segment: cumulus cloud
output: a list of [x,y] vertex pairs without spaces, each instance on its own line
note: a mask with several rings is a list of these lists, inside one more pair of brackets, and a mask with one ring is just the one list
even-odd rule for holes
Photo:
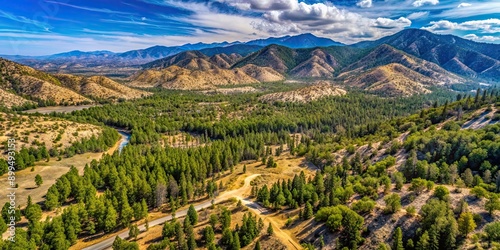
[[420,7],[427,4],[432,5],[437,5],[439,2],[439,0],[416,0],[413,2],[413,6],[416,7]]
[[475,20],[463,22],[461,23],[453,22],[446,20],[434,21],[430,22],[430,26],[423,27],[423,29],[434,32],[439,33],[451,33],[453,30],[478,31],[482,33],[496,33],[500,32],[500,19],[492,18],[491,19],[481,20]]
[[468,7],[472,6],[472,4],[468,3],[460,3],[457,7],[457,8]]
[[500,41],[500,37],[488,36],[478,36],[475,34],[467,34],[469,35],[465,35],[463,38],[479,42],[491,42]]
[[317,35],[329,37],[340,42],[349,43],[367,39],[376,39],[387,35],[391,35],[411,25],[411,21],[407,18],[403,17],[397,19],[381,18],[369,18],[347,10],[338,8],[332,4],[318,3],[310,4],[296,1],[298,4],[291,4],[292,8],[284,10],[274,10],[266,11],[262,14],[263,20],[252,23],[257,30],[273,34],[280,35],[290,33],[302,33],[309,32]]
[[372,0],[362,0],[358,2],[357,3],[356,5],[362,8],[367,8],[372,7]]

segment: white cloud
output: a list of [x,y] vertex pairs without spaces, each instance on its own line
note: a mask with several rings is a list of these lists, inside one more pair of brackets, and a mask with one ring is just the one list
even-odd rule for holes
[[460,3],[457,7],[457,8],[468,7],[472,6],[472,4],[468,3]]
[[372,7],[372,0],[360,0],[360,1],[356,3],[356,5],[362,8],[368,8]]
[[401,17],[397,19],[381,18],[368,18],[356,13],[344,9],[340,9],[331,4],[318,3],[312,4],[308,4],[304,2],[299,2],[296,7],[286,10],[277,10],[267,11],[262,14],[264,20],[260,21],[254,23],[254,27],[258,30],[274,35],[280,35],[290,33],[302,33],[309,32],[321,36],[325,36],[344,43],[351,43],[366,39],[376,39],[387,35],[391,35],[411,25],[411,20]]
[[117,14],[132,15],[132,13],[119,11],[112,10],[104,8],[92,8],[83,6],[79,6],[66,3],[62,2],[54,1],[45,1],[47,2],[65,6],[78,9],[95,12],[98,12],[110,14]]
[[478,36],[475,34],[467,34],[469,35],[465,35],[463,38],[479,42],[491,42],[500,41],[500,37],[488,36]]
[[292,9],[297,7],[298,1],[296,0],[249,0],[250,7],[251,9],[260,10],[287,10]]
[[437,5],[439,2],[439,0],[416,0],[413,2],[413,6],[416,7],[420,7],[427,4],[433,5]]
[[487,1],[483,2],[474,2],[470,6],[458,8],[452,6],[448,9],[438,14],[433,14],[433,17],[438,18],[446,18],[451,19],[464,18],[468,18],[472,15],[476,16],[493,14],[498,15],[500,7],[500,1]]
[[492,18],[491,19],[481,20],[475,20],[463,22],[461,23],[453,22],[446,20],[434,21],[430,22],[431,26],[423,27],[423,29],[433,32],[440,33],[450,33],[454,30],[458,30],[477,31],[483,33],[500,33],[500,19]]
[[426,17],[430,14],[429,13],[428,11],[423,11],[425,12],[416,12],[412,13],[407,16],[408,19],[413,20],[419,19],[425,17]]

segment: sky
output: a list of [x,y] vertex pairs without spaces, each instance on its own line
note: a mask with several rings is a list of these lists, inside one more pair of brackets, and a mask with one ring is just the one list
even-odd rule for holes
[[0,54],[9,55],[45,55],[75,50],[87,51],[104,50],[119,52],[150,47],[156,45],[170,46],[201,42],[245,41],[267,37],[310,33],[348,44],[368,40],[373,40],[396,33],[406,28],[418,28],[441,34],[451,34],[479,42],[500,43],[500,0],[466,0],[462,1],[444,0],[333,0],[327,1],[301,0],[105,0],[0,0]]

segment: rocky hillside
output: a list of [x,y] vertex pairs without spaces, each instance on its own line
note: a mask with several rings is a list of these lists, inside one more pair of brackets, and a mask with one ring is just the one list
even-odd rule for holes
[[100,76],[84,77],[65,74],[57,74],[53,75],[62,83],[62,85],[76,92],[94,99],[104,99],[108,100],[129,99],[141,98],[147,96],[152,94],[145,91],[133,89],[118,83],[106,77]]
[[265,95],[259,98],[262,102],[297,102],[304,103],[316,100],[322,98],[330,96],[334,96],[345,95],[347,92],[344,90],[334,86],[329,83],[330,82],[322,81],[310,86],[299,89],[291,91],[273,93]]
[[436,84],[451,84],[463,82],[464,79],[447,71],[439,66],[435,64],[415,57],[394,48],[388,45],[380,45],[374,49],[367,55],[356,62],[343,69],[344,74],[350,74],[362,72],[372,68],[393,63],[397,63],[406,67],[411,70],[428,77],[432,78]]
[[271,82],[283,80],[284,76],[279,73],[271,67],[264,67],[248,64],[243,67],[230,69],[234,64],[242,58],[239,54],[215,54],[210,57],[198,51],[187,51],[173,56],[151,62],[143,66],[144,70],[140,71],[131,77],[131,81],[130,85],[140,87],[152,87],[156,86],[171,89],[181,89],[185,90],[198,89],[213,89],[215,86],[226,85],[249,84],[261,82]]
[[181,67],[175,65],[162,69],[150,69],[141,71],[132,77],[130,85],[138,87],[161,87],[169,89],[180,89],[184,90],[205,89],[210,89],[220,85],[228,85],[247,84],[258,83],[259,81],[245,73],[246,72],[241,69],[232,70],[219,68],[212,64],[209,64],[215,68],[203,70],[181,68]]
[[0,58],[0,79],[1,105],[8,107],[17,106],[22,106],[26,104],[40,103],[46,105],[75,105],[94,102],[94,98],[103,99],[113,98],[114,99],[123,98],[128,99],[147,95],[147,92],[130,89],[107,78],[103,77],[94,77],[86,78],[67,75],[53,75],[36,70],[30,67],[19,64]]
[[407,96],[415,94],[430,93],[431,91],[426,87],[435,85],[435,80],[410,69],[398,63],[393,63],[377,67],[360,74],[356,73],[351,74],[345,81],[346,85],[355,86],[386,95],[391,96]]
[[391,36],[385,37],[373,42],[362,42],[354,45],[354,47],[375,47],[383,44],[387,44],[398,49],[425,60],[436,64],[449,71],[462,76],[492,80],[497,80],[500,76],[500,45],[494,44],[479,43],[457,37],[450,35],[439,35],[420,29],[407,29]]

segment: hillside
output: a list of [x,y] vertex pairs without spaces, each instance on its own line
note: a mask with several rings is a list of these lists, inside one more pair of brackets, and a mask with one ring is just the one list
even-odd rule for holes
[[336,47],[305,49],[294,49],[277,45],[270,45],[244,58],[235,64],[233,68],[243,67],[244,65],[251,64],[266,67],[270,67],[281,73],[294,78],[334,78],[334,73],[346,66],[354,62],[367,52],[363,49],[355,49],[347,47]]
[[259,81],[249,76],[242,69],[231,70],[227,69],[223,69],[216,67],[212,69],[204,70],[192,70],[173,65],[163,69],[159,69],[155,70],[151,69],[140,71],[136,75],[132,76],[132,80],[129,84],[133,86],[142,87],[162,87],[168,89],[181,89],[185,90],[202,89],[209,89],[219,85],[232,85],[258,83]]
[[353,45],[353,47],[375,47],[383,44],[387,44],[410,54],[438,65],[449,71],[462,76],[492,80],[497,80],[500,76],[500,45],[494,44],[479,43],[457,37],[450,35],[438,35],[424,30],[416,29],[407,29],[393,35],[370,42],[363,42]]
[[389,64],[396,63],[404,66],[409,69],[427,77],[432,78],[435,85],[451,84],[460,83],[465,81],[464,79],[454,74],[448,72],[444,69],[435,64],[415,57],[394,48],[388,45],[380,45],[372,50],[371,52],[356,62],[343,69],[343,73],[338,77],[342,77],[346,75],[358,74],[372,68]]
[[[0,58],[0,88],[6,91],[9,91],[19,96],[29,98],[37,101],[41,101],[46,103],[63,104],[75,104],[92,102],[91,100],[63,86],[60,81],[51,75],[26,66],[22,65],[6,60]],[[14,104],[9,102],[6,106],[11,106]],[[10,100],[15,102],[11,97]]]
[[322,98],[330,96],[334,96],[345,95],[347,92],[344,90],[333,86],[327,82],[323,81],[310,86],[299,89],[291,91],[285,92],[280,92],[268,94],[260,97],[259,100],[265,102],[294,102],[305,103],[313,101]]
[[96,99],[112,99],[117,100],[121,98],[126,99],[136,98],[148,95],[145,91],[131,89],[105,77],[86,77],[67,75],[53,75],[39,71],[29,67],[6,60],[0,58],[0,86],[2,105],[7,107],[20,106],[37,103],[47,105],[74,105],[91,103]]
[[388,96],[408,96],[414,94],[430,93],[431,91],[426,88],[427,87],[435,85],[436,81],[432,79],[397,63],[393,63],[382,66],[378,66],[361,74],[357,72],[346,74],[350,74],[344,82],[346,85],[359,87]]
[[57,74],[53,76],[60,81],[62,85],[76,92],[94,99],[116,100],[121,99],[132,99],[139,98],[151,95],[151,93],[144,91],[131,88],[118,83],[106,77],[100,76],[86,77],[69,75],[65,74]]

